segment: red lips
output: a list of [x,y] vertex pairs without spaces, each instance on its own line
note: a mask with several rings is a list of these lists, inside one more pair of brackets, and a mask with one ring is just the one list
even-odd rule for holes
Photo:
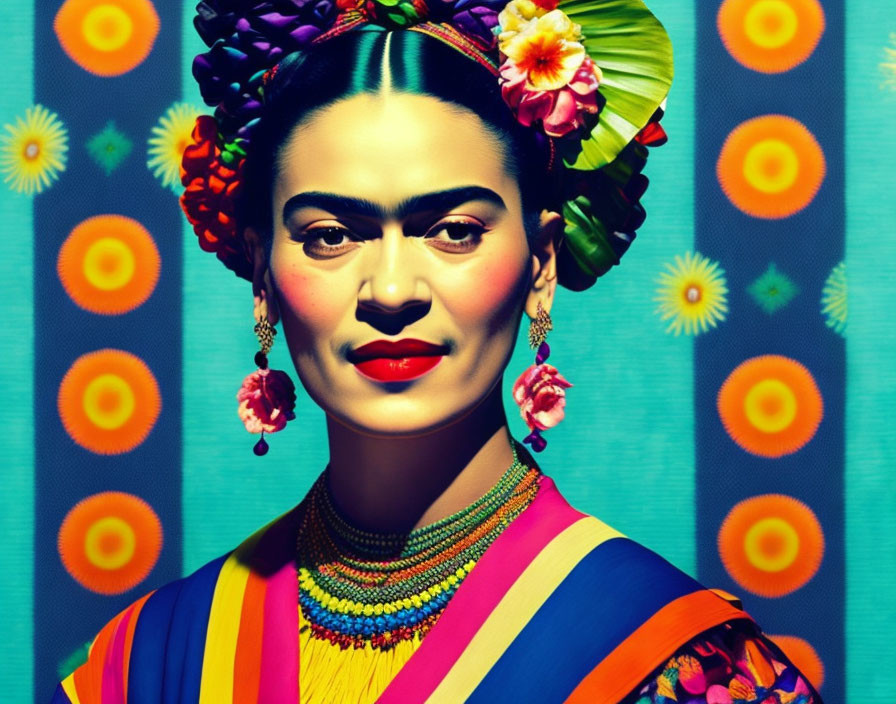
[[409,381],[425,374],[437,365],[450,349],[444,345],[437,345],[420,340],[408,338],[396,341],[378,340],[359,347],[348,354],[348,359],[364,376],[379,381]]

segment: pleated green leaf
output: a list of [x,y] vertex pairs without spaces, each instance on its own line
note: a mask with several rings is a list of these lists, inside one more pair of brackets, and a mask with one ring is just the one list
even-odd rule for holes
[[591,214],[591,202],[584,196],[579,196],[574,199],[565,201],[562,206],[565,223],[564,232],[568,249],[582,272],[592,277],[600,276],[619,262],[608,241],[603,224]]
[[606,104],[600,113],[598,123],[588,138],[582,141],[582,150],[572,163],[565,161],[567,167],[583,170],[599,168],[611,162],[645,125],[667,95],[673,76],[672,46],[664,27],[640,0],[561,0],[557,6],[582,28],[583,42],[587,52],[603,73],[599,91],[606,97]]

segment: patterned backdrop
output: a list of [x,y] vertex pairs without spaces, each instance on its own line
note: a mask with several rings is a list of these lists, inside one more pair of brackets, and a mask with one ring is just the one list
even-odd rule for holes
[[[891,274],[896,248],[896,195],[891,164],[896,164],[896,13],[891,0],[652,0],[650,7],[666,25],[676,51],[676,75],[664,123],[671,140],[649,160],[648,220],[622,264],[585,293],[560,292],[555,308],[551,359],[572,382],[565,423],[554,430],[542,466],[576,507],[600,517],[709,585],[731,591],[817,685],[828,703],[892,704],[896,638],[896,445],[891,420],[896,387],[896,293]],[[323,415],[306,397],[299,400],[300,428],[276,437],[269,455],[258,459],[235,411],[235,391],[255,364],[250,287],[200,250],[177,205],[179,155],[202,104],[190,72],[192,56],[203,49],[191,26],[194,3],[167,0],[3,0],[0,9],[6,79],[0,89],[0,288],[4,319],[0,335],[5,443],[0,521],[6,547],[0,554],[0,689],[3,702],[47,702],[57,682],[83,660],[90,639],[106,621],[139,596],[221,555],[256,528],[298,502],[326,463]],[[507,373],[511,381],[529,362],[522,341]],[[272,367],[290,368],[282,343],[273,352]],[[514,415],[511,428],[520,439],[525,427]]]

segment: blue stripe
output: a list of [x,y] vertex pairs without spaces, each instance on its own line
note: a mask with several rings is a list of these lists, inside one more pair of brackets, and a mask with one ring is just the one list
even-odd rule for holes
[[[695,340],[696,455],[698,578],[704,583],[736,593],[765,632],[803,637],[816,649],[825,666],[824,697],[833,703],[850,700],[844,691],[846,650],[844,641],[845,569],[844,530],[844,422],[846,365],[844,340],[825,324],[820,301],[826,277],[844,256],[844,218],[843,81],[830,78],[844,75],[843,48],[844,0],[825,0],[826,26],[821,41],[806,62],[784,73],[765,74],[742,67],[726,51],[717,30],[718,3],[697,3],[696,188],[696,242],[698,251],[720,262],[727,275],[730,315],[724,324]],[[745,120],[766,114],[783,114],[801,121],[814,135],[823,150],[828,170],[816,198],[803,210],[781,220],[750,217],[730,204],[716,177],[716,162],[727,135]],[[720,527],[728,512],[742,500],[768,493],[784,493],[805,502],[816,513],[825,534],[825,556],[815,577],[795,592],[773,599],[756,596],[730,576],[720,559],[717,540]],[[765,354],[783,355],[799,361],[812,373],[824,400],[824,417],[814,437],[799,451],[777,458],[759,457],[740,448],[725,431],[716,406],[717,392],[733,369],[746,359]],[[748,289],[772,264],[794,282],[799,292],[789,303],[772,314],[762,311]]]
[[128,700],[131,704],[174,704],[197,701],[210,607],[220,569],[227,557],[225,555],[209,563],[190,576],[166,585],[150,596],[139,615],[129,665]]
[[164,675],[164,659],[172,613],[180,592],[184,584],[184,580],[177,580],[160,588],[147,599],[139,613],[128,664],[128,689],[127,696],[129,704],[158,704]]
[[61,684],[57,684],[57,686],[50,704],[71,704],[71,701],[63,689]]
[[166,651],[166,675],[162,704],[179,704],[183,702],[198,702],[203,658],[212,598],[221,568],[230,553],[227,553],[201,568],[187,579],[176,604]]
[[[618,645],[661,608],[675,599],[701,589],[702,585],[651,550],[627,538],[614,538],[603,543],[589,553],[554,591],[488,673],[467,701],[473,703],[517,702],[532,700],[533,686],[537,687],[539,703],[563,702],[587,674]],[[550,652],[545,650],[545,644],[552,644]]]

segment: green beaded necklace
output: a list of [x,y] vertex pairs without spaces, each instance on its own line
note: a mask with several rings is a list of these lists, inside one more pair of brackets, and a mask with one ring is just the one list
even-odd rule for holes
[[423,636],[432,626],[477,560],[511,521],[529,505],[537,493],[541,471],[529,457],[528,464],[521,462],[516,441],[512,441],[513,462],[491,489],[473,503],[450,516],[406,533],[383,534],[366,531],[351,525],[333,504],[328,488],[329,468],[325,469],[306,497],[296,556],[299,584],[299,604],[314,636],[342,646],[388,648],[405,639]]

